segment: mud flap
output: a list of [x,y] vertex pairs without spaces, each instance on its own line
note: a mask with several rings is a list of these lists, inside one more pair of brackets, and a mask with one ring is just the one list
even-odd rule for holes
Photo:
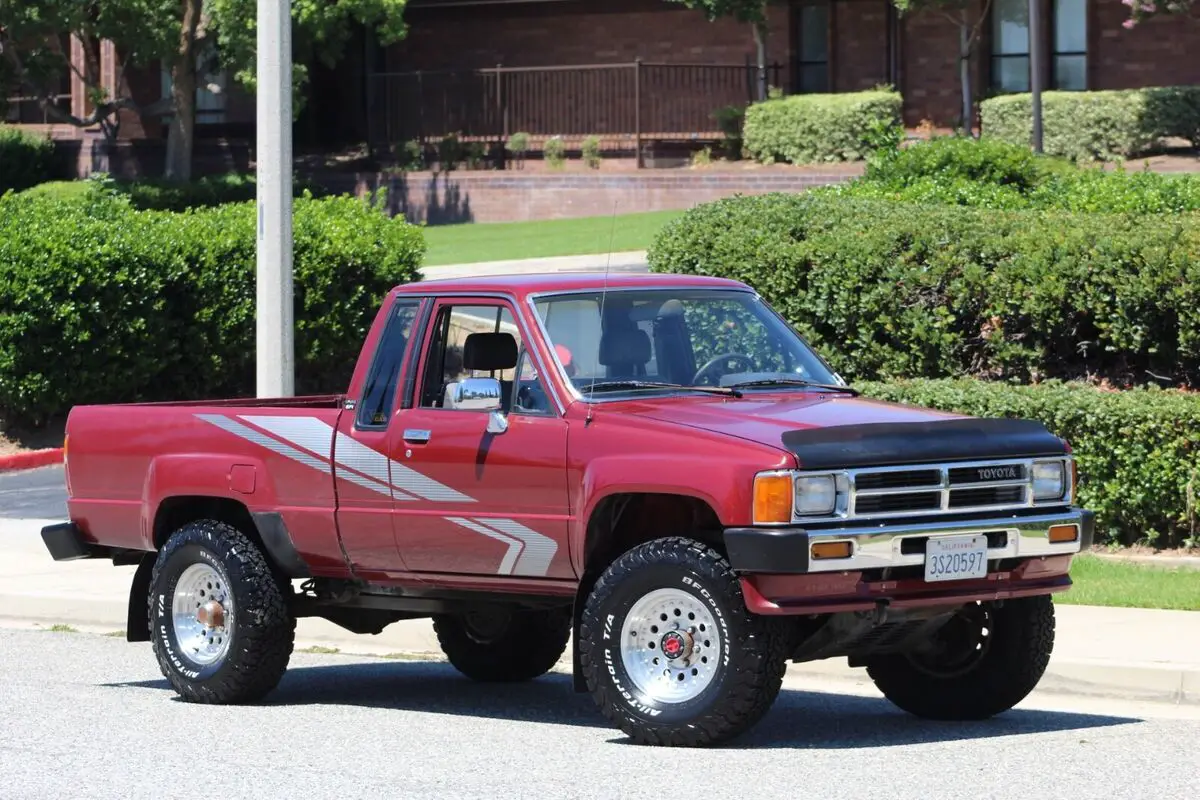
[[157,552],[146,552],[142,556],[131,583],[127,616],[126,642],[139,642],[150,641],[148,598],[153,570],[158,554]]

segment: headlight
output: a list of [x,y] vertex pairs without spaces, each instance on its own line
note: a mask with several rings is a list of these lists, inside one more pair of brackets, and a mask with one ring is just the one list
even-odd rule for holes
[[815,515],[827,515],[834,512],[836,504],[837,495],[835,478],[831,475],[805,476],[797,478],[795,485],[795,513],[802,516]]
[[1064,462],[1060,461],[1034,463],[1032,467],[1033,489],[1035,501],[1054,500],[1063,497],[1066,488],[1064,466]]

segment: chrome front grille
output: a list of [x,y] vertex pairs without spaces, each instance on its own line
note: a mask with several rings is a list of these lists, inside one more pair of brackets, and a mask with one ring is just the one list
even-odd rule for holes
[[842,472],[838,483],[847,492],[836,516],[843,519],[856,518],[896,517],[1026,508],[1048,503],[1034,503],[1032,479],[1032,460],[999,460],[970,463],[864,468]]

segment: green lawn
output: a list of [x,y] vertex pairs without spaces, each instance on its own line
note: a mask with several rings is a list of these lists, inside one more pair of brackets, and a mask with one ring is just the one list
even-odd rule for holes
[[429,266],[487,261],[559,256],[598,254],[646,249],[658,231],[665,223],[681,215],[683,211],[663,211],[636,214],[511,223],[474,223],[434,226],[424,229],[429,251],[424,263]]
[[1056,602],[1069,604],[1200,611],[1200,570],[1181,567],[1172,568],[1103,559],[1092,555],[1081,555],[1074,560],[1071,572],[1074,585],[1069,591],[1055,595]]

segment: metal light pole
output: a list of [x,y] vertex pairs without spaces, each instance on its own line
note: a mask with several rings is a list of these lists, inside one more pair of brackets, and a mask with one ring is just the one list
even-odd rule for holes
[[292,74],[290,0],[257,0],[257,112],[256,129],[257,249],[256,356],[258,397],[288,397],[294,394],[292,180]]
[[1028,27],[1029,37],[1031,101],[1032,109],[1032,142],[1034,151],[1039,154],[1043,152],[1042,89],[1042,77],[1043,73],[1042,60],[1042,25],[1040,0],[1028,0],[1029,12],[1029,23]]

